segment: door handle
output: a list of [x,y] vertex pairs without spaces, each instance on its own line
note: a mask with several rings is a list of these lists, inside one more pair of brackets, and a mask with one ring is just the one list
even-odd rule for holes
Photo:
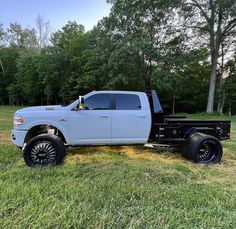
[[138,118],[146,118],[146,116],[144,115],[137,115]]
[[107,115],[101,115],[98,117],[103,118],[109,118],[109,116]]

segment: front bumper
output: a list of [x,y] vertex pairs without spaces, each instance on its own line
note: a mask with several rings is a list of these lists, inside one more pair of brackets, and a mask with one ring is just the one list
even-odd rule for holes
[[11,134],[11,136],[13,144],[14,144],[19,147],[23,147],[25,138],[27,133],[27,131],[21,130],[12,129]]

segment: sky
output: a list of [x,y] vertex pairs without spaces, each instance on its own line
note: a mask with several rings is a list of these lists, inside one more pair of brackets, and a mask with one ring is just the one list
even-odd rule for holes
[[108,16],[110,11],[110,5],[106,3],[106,0],[0,0],[1,11],[0,16],[0,23],[6,28],[9,26],[10,22],[16,22],[20,23],[24,27],[35,27],[35,21],[39,14],[44,17],[45,21],[49,21],[52,28],[55,30],[61,29],[68,21],[75,21],[85,26],[86,32],[94,27],[93,26],[97,24],[98,20],[102,19],[104,16]]

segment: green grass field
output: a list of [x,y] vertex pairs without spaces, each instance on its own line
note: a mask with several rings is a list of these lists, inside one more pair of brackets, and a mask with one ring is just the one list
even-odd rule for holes
[[214,119],[232,119],[232,140],[223,143],[224,153],[222,162],[217,165],[197,165],[183,159],[180,154],[175,154],[168,152],[160,152],[142,147],[86,147],[70,150],[63,164],[56,167],[40,169],[32,169],[25,165],[20,151],[9,141],[13,113],[16,108],[12,107],[0,106],[0,228],[123,228],[202,228],[236,228],[236,117],[230,117],[211,115],[192,115],[193,118]]

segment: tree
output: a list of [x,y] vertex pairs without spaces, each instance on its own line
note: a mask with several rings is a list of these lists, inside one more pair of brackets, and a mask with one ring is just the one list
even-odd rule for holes
[[19,50],[25,49],[26,48],[33,49],[37,49],[37,42],[36,31],[35,29],[31,29],[29,28],[23,29],[20,24],[16,23],[10,23],[10,27],[7,29],[6,38],[6,43],[10,46],[17,48]]
[[197,30],[199,35],[208,35],[208,45],[210,52],[211,72],[210,77],[210,81],[207,106],[206,112],[211,113],[214,111],[214,103],[216,82],[217,66],[217,62],[218,60],[220,47],[222,43],[227,40],[227,42],[232,42],[231,38],[236,31],[236,4],[235,0],[184,0],[182,9],[183,9],[185,19],[185,27],[191,28],[193,32]]
[[49,21],[45,21],[44,17],[43,17],[40,15],[39,14],[36,20],[36,23],[37,39],[38,48],[40,49],[44,48],[50,44],[50,39],[52,31]]
[[236,85],[236,72],[235,74],[236,66],[236,56],[234,56],[234,58],[226,63],[225,66],[225,70],[226,68],[228,72],[228,76],[229,77],[225,78],[224,88],[225,98],[225,102],[227,109],[228,114],[231,115],[233,112],[235,115],[236,111],[236,89],[235,91]]
[[[136,76],[140,76],[142,81],[144,82],[144,87],[146,91],[151,91],[151,79],[154,70],[162,58],[164,43],[170,41],[170,37],[167,31],[167,26],[166,21],[172,12],[171,10],[174,6],[176,1],[153,1],[133,0],[129,1],[121,0],[115,0],[111,1],[107,1],[113,4],[109,18],[110,18],[109,29],[107,35],[111,37],[111,39],[115,40],[117,45],[116,53],[120,55],[120,58],[116,58],[123,62],[127,56],[132,56],[135,61],[136,59],[136,66],[139,72]],[[128,62],[125,67],[128,69]]]
[[65,104],[68,100],[68,96],[70,93],[70,88],[67,87],[69,80],[68,73],[67,69],[69,68],[69,55],[67,51],[62,49],[58,47],[48,47],[44,49],[39,53],[35,68],[38,74],[39,80],[41,82],[44,89],[41,94],[46,96],[46,103],[49,104],[54,103],[58,104],[59,102]]
[[0,103],[5,104],[9,103],[9,98],[7,88],[13,81],[14,83],[14,76],[17,71],[16,65],[19,54],[17,50],[13,47],[2,47],[0,50],[0,59],[2,67],[0,67]]
[[91,55],[92,57],[90,66],[92,66],[93,72],[96,76],[96,84],[105,89],[143,90],[143,80],[139,66],[140,60],[139,54],[132,49],[135,47],[129,46],[125,43],[130,41],[123,38],[118,35],[113,35],[110,31],[113,24],[112,18],[105,18],[101,21],[100,21],[95,31],[93,31],[94,35],[93,46],[91,50],[93,54]]
[[[2,24],[0,24],[0,51],[2,49],[3,43],[3,39],[5,34]],[[0,69],[3,74],[5,72],[3,64],[1,57],[0,55]]]
[[3,28],[3,26],[4,25],[0,24],[0,47],[3,46],[4,46],[4,40],[5,32]]
[[58,31],[52,34],[52,36],[51,40],[53,44],[54,45],[63,48],[67,48],[70,43],[71,42],[72,42],[74,38],[76,38],[78,34],[83,34],[85,29],[83,25],[79,24],[75,21],[71,22],[70,20],[65,26],[63,26],[62,30],[58,30]]
[[208,81],[206,81],[206,77],[208,70],[209,65],[205,63],[200,63],[200,59],[201,60],[206,58],[206,49],[194,50],[190,50],[181,42],[181,37],[171,40],[165,47],[166,55],[164,55],[162,60],[163,64],[158,66],[158,68],[154,70],[153,82],[153,86],[158,89],[158,93],[162,99],[162,103],[168,113],[172,112],[174,114],[176,110],[179,112],[202,112],[203,103],[202,101],[206,95],[205,91]]
[[96,34],[95,32],[90,32],[82,34],[79,33],[71,43],[69,47],[71,53],[70,66],[70,80],[74,82],[74,89],[78,91],[83,94],[89,92],[89,90],[93,89],[99,90],[101,85],[100,85],[97,72],[102,68],[102,65],[99,66],[97,56],[101,56],[102,52],[96,52],[96,42],[95,38]]
[[44,82],[40,79],[39,74],[37,70],[37,66],[39,55],[39,54],[30,50],[28,50],[23,53],[22,52],[17,60],[17,71],[15,75],[15,79],[8,89],[10,94],[11,99],[17,104],[23,105],[25,101],[26,103],[32,105],[36,103],[41,103],[41,97],[43,89],[43,85],[42,82]]
[[217,110],[218,113],[223,114],[223,110],[225,101],[225,88],[224,86],[225,80],[227,77],[227,73],[228,73],[225,67],[225,52],[224,45],[222,42],[221,47],[221,54],[220,56],[221,60],[219,64],[219,70],[217,76],[218,74],[218,84],[219,84],[217,93],[218,97]]

